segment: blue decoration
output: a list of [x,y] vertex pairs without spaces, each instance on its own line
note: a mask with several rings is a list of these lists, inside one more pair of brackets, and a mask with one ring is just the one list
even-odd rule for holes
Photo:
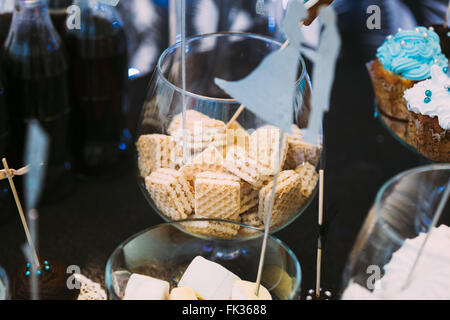
[[36,272],[39,277],[42,273],[42,272],[43,271],[39,270]]
[[425,103],[427,103],[431,102],[431,99],[428,97],[427,96],[424,100]]
[[50,268],[49,264],[48,266],[47,264],[44,268],[46,269],[44,270],[49,270]]
[[28,269],[25,273],[26,276],[30,276],[31,273]]
[[443,69],[443,72],[447,74],[448,72],[448,67],[446,66],[444,67],[443,67],[442,71]]
[[432,92],[430,90],[426,90],[425,93],[425,94],[427,97],[431,97],[432,96]]
[[27,269],[31,267],[30,263],[27,263],[26,265]]
[[49,265],[48,261],[46,259],[44,262],[44,265]]

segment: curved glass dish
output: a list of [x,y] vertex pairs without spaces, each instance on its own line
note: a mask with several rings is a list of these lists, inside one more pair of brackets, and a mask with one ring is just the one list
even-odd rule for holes
[[[127,239],[114,250],[107,262],[105,276],[108,298],[112,300],[119,300],[123,298],[127,282],[132,273],[142,274],[168,281],[172,288],[176,286],[183,273],[191,261],[197,256],[202,256],[223,266],[244,280],[255,281],[256,279],[261,246],[261,237],[241,239],[230,239],[203,237],[186,232],[184,228],[188,226],[193,226],[200,221],[194,220],[184,220],[161,224],[147,229]],[[269,235],[262,277],[262,285],[268,289],[274,299],[300,299],[301,269],[300,264],[293,252],[282,242],[276,238]],[[204,221],[220,223],[227,227],[234,227],[239,224],[222,220],[206,219]],[[245,229],[250,233],[261,233],[257,229],[240,224],[239,226]]]
[[10,292],[8,278],[4,269],[0,267],[0,301],[5,300],[9,300],[10,298]]
[[[413,291],[414,286],[403,292],[407,277],[416,258],[424,238],[422,233],[429,233],[430,225],[450,178],[450,165],[437,164],[420,167],[401,173],[386,183],[379,191],[351,252],[345,271],[343,285],[344,290],[343,299],[425,299],[429,298],[425,292],[417,292]],[[450,227],[450,205],[444,210],[437,226],[445,225]],[[388,269],[390,273],[402,270],[401,274],[388,274],[385,266],[391,263]],[[433,258],[433,254],[426,254],[421,259]],[[438,282],[434,284],[434,289],[439,286]],[[436,276],[441,271],[435,270]],[[423,238],[417,238],[421,233]],[[427,275],[419,274],[422,278]],[[434,300],[440,298],[434,296]]]
[[409,124],[407,120],[400,120],[389,116],[384,114],[378,107],[376,100],[375,101],[375,110],[374,115],[376,119],[377,117],[384,128],[385,128],[388,133],[404,147],[419,157],[424,164],[435,163],[437,162],[426,157],[415,148],[411,144],[408,137],[408,124]]
[[[138,126],[138,180],[145,197],[154,210],[166,221],[170,221],[188,218],[216,218],[248,223],[243,214],[257,212],[259,203],[258,193],[270,180],[274,170],[274,157],[278,156],[279,129],[268,124],[246,108],[232,124],[228,123],[241,105],[214,84],[214,77],[235,81],[249,75],[268,54],[280,49],[282,43],[270,38],[250,33],[215,33],[190,38],[187,42],[186,58],[187,80],[186,93],[181,88],[181,71],[180,42],[170,47],[161,55],[151,81]],[[279,198],[274,206],[284,207],[278,220],[272,220],[271,233],[279,230],[294,220],[307,208],[316,191],[317,179],[316,167],[320,165],[323,142],[313,145],[306,144],[302,141],[303,129],[307,127],[310,110],[311,85],[304,61],[300,58],[294,103],[292,107],[295,123],[292,134],[286,137],[283,147],[283,170],[295,170],[300,175],[305,191],[292,201]],[[193,191],[197,190],[195,183],[197,173],[212,172],[215,178],[217,173],[233,173],[240,184],[240,202],[236,203],[227,198],[226,203],[237,206],[238,210],[226,207],[220,214],[214,209],[224,205],[211,195],[216,191],[214,182],[204,198],[210,209],[205,210],[196,202],[193,211],[182,212],[179,216],[169,212],[171,201],[154,201],[157,196],[161,197],[161,187],[151,195],[145,178],[160,167],[168,167],[183,172]],[[186,131],[183,136],[182,123],[183,92],[186,100]],[[257,217],[251,225],[262,227],[262,219]],[[269,173],[264,178],[262,162],[269,167]],[[291,171],[283,173],[286,177],[295,173]],[[240,150],[238,155],[232,153],[231,149]],[[225,199],[229,194],[218,192]],[[183,160],[183,142],[186,146]],[[239,158],[239,164],[231,162]],[[194,199],[199,195],[194,193]]]

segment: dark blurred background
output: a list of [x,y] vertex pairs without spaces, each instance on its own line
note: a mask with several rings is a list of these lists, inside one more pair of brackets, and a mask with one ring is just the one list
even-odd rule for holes
[[[107,22],[105,29],[89,20],[98,16],[89,9],[84,17],[93,26],[81,35],[59,30],[62,41],[61,48],[72,60],[67,61],[68,86],[77,88],[86,98],[80,104],[90,100],[99,114],[112,114],[110,109],[120,99],[118,116],[109,118],[111,122],[122,119],[98,139],[96,130],[88,129],[108,125],[104,118],[80,112],[78,122],[69,126],[76,137],[84,136],[81,149],[91,141],[108,141],[107,147],[93,150],[105,150],[108,159],[119,154],[115,163],[105,169],[97,167],[95,161],[79,165],[81,160],[72,160],[81,154],[69,150],[70,155],[64,167],[70,177],[57,183],[55,188],[67,190],[56,197],[50,192],[44,198],[40,207],[40,255],[52,257],[64,263],[80,265],[83,274],[104,285],[104,268],[109,255],[119,243],[140,230],[162,222],[146,202],[138,186],[135,171],[135,156],[133,143],[141,107],[147,94],[147,87],[158,56],[169,44],[179,39],[178,11],[165,0],[122,0],[114,11],[101,15]],[[323,259],[322,275],[324,288],[339,293],[347,258],[363,221],[374,200],[377,190],[390,178],[404,170],[429,163],[424,159],[405,148],[383,127],[374,115],[374,98],[365,63],[374,57],[377,48],[386,36],[396,32],[397,28],[409,29],[419,25],[427,26],[443,22],[447,6],[447,0],[346,0],[335,0],[333,4],[339,16],[339,27],[344,42],[337,66],[330,111],[324,118],[325,142],[325,206],[324,216],[327,238]],[[266,0],[267,11],[265,16],[255,12],[257,1],[207,0],[188,0],[188,35],[219,31],[249,31],[269,35],[282,40],[279,24],[283,14],[283,1]],[[317,226],[317,200],[294,222],[276,235],[290,247],[300,260],[303,273],[303,290],[315,287],[315,273]],[[126,41],[126,66],[117,72],[121,76],[126,73],[124,82],[118,81],[115,89],[108,88],[92,93],[89,88],[102,87],[92,82],[88,88],[79,88],[78,83],[89,77],[95,78],[100,70],[95,68],[105,56],[100,55],[100,60],[92,64],[89,59],[106,50],[102,43],[90,43],[90,32],[101,32],[110,40],[109,31],[123,30]],[[0,181],[0,263],[10,274],[25,261],[20,247],[26,241],[7,182]],[[0,99],[0,156],[7,156],[16,167],[20,165],[21,144],[12,138],[14,121],[4,121],[7,117],[5,104],[16,102],[5,98],[1,90]],[[368,6],[376,4],[381,10],[381,29],[369,30],[366,25]],[[5,34],[9,23],[2,19],[12,13],[11,0],[0,0],[0,36]],[[315,47],[321,26],[316,22],[304,30],[309,45]],[[56,27],[55,17],[68,5],[66,1],[50,1],[50,13]],[[3,75],[2,79],[8,97],[8,75]],[[16,43],[9,38],[5,43],[11,49]],[[15,71],[3,63],[3,73]],[[73,78],[74,70],[83,70],[77,74],[83,78]],[[121,91],[120,98],[107,96]],[[99,105],[99,95],[108,102]]]

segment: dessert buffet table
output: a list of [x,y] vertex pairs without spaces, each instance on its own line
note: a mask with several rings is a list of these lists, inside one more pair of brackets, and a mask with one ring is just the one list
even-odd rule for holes
[[[322,261],[322,281],[324,289],[331,290],[336,298],[340,293],[343,273],[349,253],[363,221],[371,206],[377,191],[385,181],[402,171],[425,163],[416,154],[405,148],[387,132],[373,114],[373,90],[363,61],[344,47],[343,54],[337,66],[336,77],[331,103],[332,107],[325,119],[325,202],[324,219],[328,234]],[[163,222],[159,216],[153,212],[142,194],[137,182],[134,155],[130,154],[128,162],[123,164],[123,169],[113,177],[98,179],[77,177],[72,193],[57,203],[41,205],[39,225],[41,255],[57,260],[67,265],[79,265],[82,274],[105,287],[104,273],[107,259],[119,243],[143,229]],[[275,235],[289,246],[297,256],[302,268],[302,293],[315,286],[317,229],[317,198],[303,215]],[[6,223],[0,226],[0,262],[10,275],[25,262],[21,247],[26,241],[18,215],[13,215]],[[129,123],[136,123],[149,77],[136,79],[133,85],[134,117]]]

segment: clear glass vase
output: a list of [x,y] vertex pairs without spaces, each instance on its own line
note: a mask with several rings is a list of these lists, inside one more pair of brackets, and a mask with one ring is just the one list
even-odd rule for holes
[[[122,300],[128,280],[132,273],[137,273],[168,281],[173,289],[189,264],[196,256],[202,256],[223,266],[243,280],[256,281],[260,253],[262,241],[260,237],[243,239],[227,239],[203,237],[185,231],[199,221],[185,220],[176,222],[161,224],[142,231],[126,240],[117,247],[109,258],[106,266],[105,275],[108,299],[113,300]],[[275,237],[269,236],[261,284],[270,291],[273,299],[286,300],[300,299],[301,272],[300,264],[293,252],[282,242]],[[215,223],[220,223],[230,228],[238,224],[221,220],[204,220]],[[250,233],[262,233],[249,226],[239,225]]]
[[[448,292],[448,283],[436,281],[442,274],[442,270],[437,269],[424,271],[424,265],[432,264],[437,250],[443,250],[437,259],[447,264],[446,270],[450,270],[450,260],[445,252],[448,248],[438,249],[439,243],[430,240],[424,248],[424,253],[413,275],[412,284],[408,285],[408,277],[426,234],[430,231],[430,226],[450,178],[450,164],[424,166],[401,173],[386,183],[380,190],[356,241],[348,261],[344,276],[344,291],[343,298],[348,299],[442,299],[440,285]],[[437,226],[444,229],[450,226],[450,209],[448,205],[444,210]],[[429,277],[424,287],[415,282],[425,278]],[[433,233],[441,233],[441,229],[433,229]],[[433,273],[436,278],[430,277]],[[450,237],[448,230],[446,235]]]
[[[147,99],[144,104],[138,130],[138,182],[151,207],[166,221],[188,218],[216,218],[246,222],[257,214],[255,225],[263,228],[264,213],[262,188],[267,185],[274,173],[274,160],[278,153],[280,131],[248,110],[244,110],[233,124],[228,123],[241,105],[214,84],[215,77],[232,81],[241,79],[253,71],[268,54],[281,48],[281,43],[268,37],[245,33],[216,33],[191,38],[187,42],[186,67],[187,71],[186,92],[181,89],[181,72],[180,43],[170,46],[161,56],[149,86]],[[299,65],[295,96],[292,111],[295,121],[292,134],[284,136],[281,175],[289,177],[298,173],[303,181],[304,190],[292,197],[292,202],[285,206],[287,198],[277,198],[275,206],[285,207],[279,210],[279,219],[271,221],[271,231],[275,232],[289,224],[303,212],[313,198],[317,181],[316,167],[320,165],[322,142],[317,145],[309,145],[302,142],[302,129],[306,127],[309,115],[311,86],[302,58]],[[146,178],[160,167],[181,171],[189,181],[196,204],[189,204],[195,208],[176,216],[166,207],[172,205],[172,200],[156,199],[158,191],[146,186]],[[238,204],[228,199],[228,203],[239,206],[239,216],[230,208],[228,212],[216,213],[214,207],[224,206],[213,196],[214,188],[205,196],[212,195],[207,201],[211,206],[206,212],[201,212],[199,196],[194,181],[197,173],[204,171],[237,175],[241,188],[241,198]],[[182,125],[183,94],[186,102],[186,133],[183,138]],[[238,169],[239,163],[231,164],[235,156],[246,163]],[[222,193],[219,197],[226,197],[229,193]],[[264,175],[268,180],[257,180]],[[270,171],[264,171],[266,163]],[[252,172],[250,177],[246,176],[246,172]]]

